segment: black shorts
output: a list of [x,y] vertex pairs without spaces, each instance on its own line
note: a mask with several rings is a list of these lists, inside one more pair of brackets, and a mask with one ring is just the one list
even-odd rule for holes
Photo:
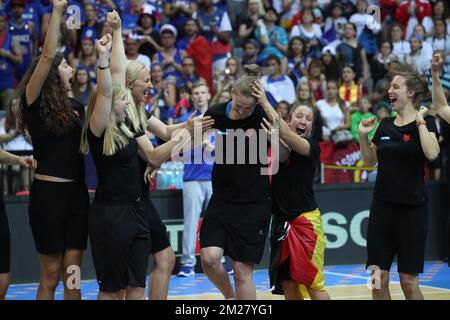
[[367,267],[372,266],[377,266],[382,270],[390,271],[393,260],[397,255],[398,267],[398,272],[402,273],[413,274],[423,273],[427,230],[427,212],[426,205],[414,206],[388,203],[375,199],[373,200],[369,218],[367,234],[367,250],[368,254]]
[[170,242],[167,235],[167,230],[166,226],[162,223],[161,219],[156,209],[151,201],[148,197],[143,197],[141,201],[142,201],[142,205],[148,217],[148,222],[150,229],[150,238],[151,247],[150,251],[152,255],[153,254],[161,251],[171,246]]
[[224,249],[224,254],[228,256],[233,260],[245,263],[258,264],[262,258],[271,218],[271,201],[269,196],[255,203],[245,203],[239,204],[227,202],[216,197],[213,194],[206,210],[202,224],[200,234],[200,246],[203,248],[214,246]]
[[4,204],[2,195],[0,195],[1,199],[0,200],[0,274],[6,273],[10,273],[10,230],[7,216]]
[[67,249],[85,250],[87,246],[88,224],[89,196],[85,185],[81,182],[52,182],[35,179],[31,186],[29,204],[29,220],[37,251],[42,254],[57,254],[62,253]]
[[148,262],[148,258],[150,253],[150,233],[147,215],[143,209],[140,201],[125,205],[109,205],[99,204],[94,202],[91,207],[89,215],[89,235],[91,246],[94,265],[99,286],[102,292],[115,292],[128,287],[140,287],[145,288]]

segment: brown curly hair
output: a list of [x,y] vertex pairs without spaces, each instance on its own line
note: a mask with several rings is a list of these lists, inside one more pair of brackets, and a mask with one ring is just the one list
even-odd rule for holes
[[[45,128],[55,135],[58,136],[62,136],[70,132],[74,128],[72,105],[68,97],[62,80],[59,75],[58,67],[64,58],[61,54],[56,54],[48,74],[42,87],[40,94],[41,98],[40,103],[40,114],[44,120]],[[18,96],[22,98],[25,94],[25,90],[35,69],[40,58],[39,55],[32,63],[20,83],[18,90]],[[22,101],[20,101],[17,115],[20,130],[24,133],[27,129],[23,116],[23,108]]]

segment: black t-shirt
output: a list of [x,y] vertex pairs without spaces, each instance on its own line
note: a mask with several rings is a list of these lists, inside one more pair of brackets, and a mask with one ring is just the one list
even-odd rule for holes
[[[424,174],[426,159],[421,146],[418,129],[415,121],[400,127],[394,124],[394,117],[389,117],[382,120],[373,138],[372,142],[377,146],[378,170],[374,193],[374,198],[388,202],[412,205],[420,205],[426,202]],[[425,117],[426,125],[429,131],[435,133],[438,137],[438,132],[433,117]]]
[[[253,112],[248,118],[240,120],[231,120],[226,116],[227,103],[211,106],[206,112],[204,116],[211,116],[215,121],[213,128],[217,129],[215,140],[215,161],[212,173],[212,180],[213,194],[218,197],[226,201],[234,203],[245,203],[256,202],[264,199],[270,191],[269,176],[261,174],[261,169],[266,168],[267,158],[267,147],[260,151],[259,133],[260,125],[265,114],[263,108],[257,105]],[[233,149],[229,148],[228,152],[234,149],[234,159],[228,159],[234,164],[228,164],[227,158],[231,158],[231,152],[227,153],[226,147],[227,141],[232,142]],[[238,128],[245,132],[245,137],[241,139],[236,138]],[[238,140],[244,141],[243,148],[238,150],[239,145]],[[242,157],[245,152],[245,161],[241,164],[237,161]],[[227,132],[227,129],[233,129],[235,135],[233,139],[233,132]],[[250,153],[252,158],[248,158]]]
[[74,125],[72,129],[67,133],[61,136],[57,136],[45,127],[45,123],[41,111],[41,95],[28,107],[24,93],[21,98],[21,102],[23,107],[23,117],[31,137],[33,146],[33,155],[37,162],[37,167],[35,171],[38,174],[53,176],[78,181],[84,181],[84,156],[79,152],[84,115],[85,113],[83,105],[74,99],[70,99],[73,109],[73,116],[72,120]]
[[[146,42],[141,45],[140,46],[138,51],[139,53],[148,56],[151,60],[153,56],[157,52],[156,48],[151,44],[148,42]],[[158,32],[154,31],[152,31],[152,33],[150,35],[156,43],[160,44],[160,35]],[[143,35],[145,34],[141,31],[137,31],[137,34],[139,35]]]
[[[144,174],[146,169],[147,169],[147,162],[140,157],[138,157],[140,173],[141,197],[144,198],[148,198],[149,196],[150,182],[146,182],[144,178]],[[135,132],[135,138],[137,138],[143,135],[144,135],[143,131],[137,131],[139,132]],[[134,132],[131,125],[128,126],[132,132]],[[153,116],[151,115],[146,119],[149,119]]]
[[310,156],[308,157],[301,155],[292,150],[289,157],[285,162],[281,163],[278,172],[273,176],[271,189],[272,193],[273,214],[285,220],[290,221],[295,219],[302,213],[315,210],[318,207],[314,197],[313,184],[316,171],[319,165],[320,157],[320,147],[313,137],[308,140],[310,147]]
[[137,200],[141,194],[141,177],[138,156],[138,146],[135,138],[131,138],[127,146],[119,150],[113,156],[107,156],[103,154],[104,133],[100,138],[96,137],[88,128],[88,139],[90,150],[92,154],[97,171],[99,179],[94,202],[111,205],[130,203]]

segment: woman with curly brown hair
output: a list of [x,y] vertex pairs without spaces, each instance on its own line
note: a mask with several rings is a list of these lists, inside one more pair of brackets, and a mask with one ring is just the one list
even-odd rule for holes
[[21,101],[18,113],[18,117],[22,130],[27,130],[32,138],[34,157],[38,162],[30,192],[29,213],[29,220],[40,262],[40,282],[36,299],[54,299],[54,295],[61,273],[64,284],[64,299],[81,299],[79,288],[71,289],[67,288],[68,267],[81,266],[82,255],[87,246],[87,216],[89,205],[89,198],[84,182],[84,167],[83,156],[79,151],[83,123],[84,109],[83,105],[67,97],[71,90],[70,80],[73,75],[73,70],[61,55],[56,54],[57,43],[61,20],[67,0],[53,0],[53,10],[42,53],[31,65],[21,82],[19,92]]

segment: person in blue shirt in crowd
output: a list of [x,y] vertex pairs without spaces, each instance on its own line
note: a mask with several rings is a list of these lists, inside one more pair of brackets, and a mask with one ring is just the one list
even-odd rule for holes
[[96,18],[96,9],[95,5],[91,3],[87,3],[82,10],[83,14],[82,19],[84,20],[82,24],[81,29],[75,29],[70,31],[77,33],[77,42],[80,47],[81,44],[81,39],[85,38],[89,38],[95,41],[98,37],[99,24]]
[[242,60],[242,65],[256,64],[257,65],[261,67],[264,65],[264,61],[259,54],[260,50],[260,43],[251,37],[250,39],[247,39],[244,45],[244,54]]
[[199,8],[193,17],[198,20],[201,27],[201,32],[211,45],[213,60],[213,70],[220,69],[224,71],[226,60],[231,57],[231,40],[232,26],[227,12],[215,6],[212,0],[201,0]]
[[288,40],[286,32],[283,28],[279,26],[278,21],[279,21],[278,14],[274,8],[267,8],[266,13],[264,17],[264,22],[258,21],[257,26],[255,33],[256,39],[264,46],[260,54],[260,58],[264,61],[271,55],[274,55],[279,58],[282,62],[283,70],[285,70],[287,62],[285,55],[285,53],[287,50]]
[[18,48],[14,48],[11,35],[7,27],[6,16],[4,15],[0,15],[0,108],[6,110],[14,96],[15,92],[15,80],[13,72],[15,64],[20,64],[22,61],[22,56]]
[[[193,149],[190,153],[183,156],[184,163],[183,190],[183,210],[184,214],[183,245],[183,252],[181,260],[181,267],[178,276],[187,277],[195,274],[195,269],[196,261],[195,252],[197,236],[197,228],[200,216],[204,208],[206,208],[212,194],[211,176],[213,159],[209,161],[203,158],[204,148],[198,147]],[[192,91],[191,98],[193,105],[193,110],[180,117],[180,123],[186,122],[192,114],[199,116],[203,114],[208,108],[208,103],[211,98],[210,92],[205,82],[199,81],[192,86]],[[206,147],[211,148],[210,144]]]
[[182,60],[186,54],[183,50],[178,49],[175,47],[176,39],[178,35],[177,29],[172,25],[166,24],[161,27],[160,32],[161,51],[157,53],[153,56],[152,63],[159,63],[163,68],[163,78],[166,79],[170,77],[172,78],[176,78],[180,77]]
[[166,0],[164,4],[164,13],[167,18],[169,18],[169,23],[177,28],[180,35],[182,35],[184,26],[188,18],[192,17],[192,16],[197,10],[197,0]]
[[[183,156],[184,163],[183,190],[183,209],[184,215],[183,244],[180,270],[178,274],[179,277],[188,277],[195,274],[195,266],[197,261],[195,255],[196,244],[199,221],[202,212],[206,209],[212,194],[212,188],[211,179],[214,160],[214,134],[204,136],[202,147],[197,147],[187,154]],[[204,114],[208,108],[208,104],[211,97],[209,88],[204,81],[200,80],[192,86],[191,100],[193,104],[193,110],[180,117],[179,123],[184,123],[193,115],[200,116]],[[232,271],[222,258],[222,260],[226,269],[231,275]]]
[[296,97],[296,93],[295,88],[293,82],[289,77],[285,75],[282,66],[281,60],[275,55],[272,55],[267,58],[266,62],[266,66],[268,71],[268,75],[263,76],[261,79],[269,101],[274,107],[281,101],[284,100],[291,104],[295,103]]
[[11,0],[10,3],[12,16],[9,23],[9,30],[13,42],[17,41],[20,45],[20,48],[23,60],[21,64],[16,65],[15,72],[16,81],[20,81],[31,63],[33,56],[35,56],[37,52],[37,39],[35,31],[35,24],[31,21],[27,21],[21,17],[24,12],[25,6],[25,0]]
[[[24,7],[24,11],[21,17],[26,21],[30,21],[34,23],[36,34],[39,40],[41,31],[41,25],[43,17],[47,11],[47,7],[42,4],[40,0],[29,0],[24,2],[25,6]],[[11,16],[11,1],[5,4],[5,11]],[[50,2],[52,1],[47,1]]]

